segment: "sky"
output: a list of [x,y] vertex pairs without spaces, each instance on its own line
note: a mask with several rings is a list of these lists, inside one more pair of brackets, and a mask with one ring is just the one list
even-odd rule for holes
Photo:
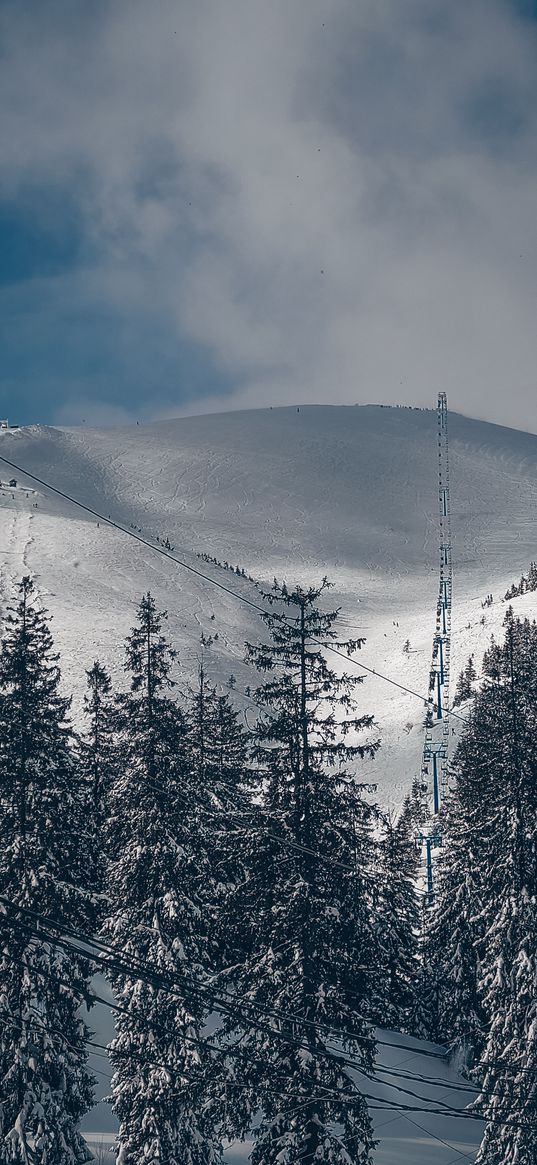
[[15,423],[108,424],[238,408],[297,403],[398,403],[434,406],[438,391],[447,391],[451,409],[537,432],[537,0],[151,0],[0,0],[0,413]]

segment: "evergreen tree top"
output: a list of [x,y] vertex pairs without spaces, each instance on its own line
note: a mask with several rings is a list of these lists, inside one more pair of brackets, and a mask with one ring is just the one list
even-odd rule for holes
[[10,732],[26,733],[27,739],[25,748],[30,751],[35,750],[39,738],[51,730],[71,734],[68,716],[72,699],[63,696],[60,690],[61,673],[49,626],[47,613],[36,604],[37,598],[33,581],[26,575],[18,585],[18,603],[9,607],[5,622],[0,659],[0,691],[4,707],[2,718],[11,720]]
[[86,670],[87,685],[89,690],[85,697],[86,702],[90,703],[91,701],[100,702],[102,698],[110,695],[112,690],[112,685],[109,673],[99,660],[95,660],[91,668]]
[[156,605],[151,593],[147,592],[142,598],[137,612],[138,620],[126,641],[126,658],[124,667],[131,675],[131,691],[138,692],[145,689],[149,702],[163,689],[175,686],[170,674],[172,664],[176,657],[176,652],[169,646],[161,633],[162,623],[167,617],[167,612],[157,612]]
[[[346,673],[339,674],[329,666],[324,649],[332,645],[349,655],[363,644],[364,639],[340,640],[334,626],[339,614],[339,608],[325,612],[316,604],[331,585],[325,577],[318,586],[288,588],[275,580],[272,590],[264,596],[271,606],[279,603],[296,613],[290,615],[265,613],[263,618],[271,633],[271,642],[267,644],[246,644],[246,660],[262,672],[278,673],[256,689],[255,698],[259,704],[270,709],[270,717],[258,727],[261,740],[286,744],[296,731],[296,725],[307,718],[309,742],[308,753],[310,760],[321,756],[330,763],[347,761],[353,757],[373,756],[379,746],[377,742],[349,744],[347,737],[350,732],[361,733],[375,724],[371,715],[355,716],[354,690],[364,677]],[[262,746],[256,750],[257,758],[261,758]]]
[[[281,584],[275,579],[271,590],[261,592],[263,600],[271,607],[280,604],[285,610],[278,612],[266,611],[262,617],[270,629],[272,638],[270,657],[274,662],[268,664],[267,670],[275,665],[281,649],[283,660],[294,650],[299,650],[299,645],[304,633],[310,642],[308,650],[311,655],[317,655],[322,647],[330,645],[342,650],[350,656],[355,650],[360,649],[365,641],[364,637],[344,640],[340,640],[333,626],[340,614],[340,607],[326,612],[317,605],[319,600],[333,585],[325,576],[317,586],[310,586],[305,588],[298,584],[289,589],[285,581]],[[295,610],[296,614],[285,614],[286,610]],[[361,682],[364,677],[356,677],[357,682]]]

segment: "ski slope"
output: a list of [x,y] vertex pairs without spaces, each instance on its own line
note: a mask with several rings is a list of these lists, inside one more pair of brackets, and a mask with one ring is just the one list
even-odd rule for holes
[[[243,640],[263,634],[259,617],[239,600],[213,585],[215,581],[258,603],[260,595],[251,582],[197,557],[203,553],[241,567],[268,586],[274,577],[313,583],[327,574],[334,583],[333,599],[342,609],[342,626],[350,635],[363,634],[367,641],[357,660],[419,693],[426,693],[437,592],[437,496],[436,417],[433,411],[372,406],[348,407],[302,406],[189,418],[121,429],[57,429],[38,426],[0,433],[0,454],[153,543],[168,538],[183,562],[209,576],[207,582],[42,488],[0,461],[1,481],[17,478],[17,488],[0,487],[0,619],[17,578],[31,573],[43,602],[54,616],[53,631],[61,652],[66,686],[80,694],[86,669],[97,656],[109,665],[117,682],[122,683],[122,641],[132,622],[136,604],[148,588],[169,615],[169,636],[179,651],[178,676],[184,685],[196,670],[202,633],[219,636],[204,658],[207,669],[223,685],[231,673],[237,678],[237,698],[250,720],[255,709],[241,692],[256,679],[243,663]],[[499,633],[506,606],[500,597],[536,555],[534,516],[537,497],[537,437],[451,414],[450,436],[454,579],[452,679],[473,650],[478,660],[492,632]],[[379,800],[396,808],[421,760],[423,702],[373,675],[357,691],[362,710],[374,713],[382,746],[374,762],[361,766],[360,775],[377,783]],[[533,612],[534,596],[524,596],[514,607]],[[491,590],[496,602],[483,613],[480,600]],[[401,649],[408,638],[412,647],[408,656]]]
[[[260,581],[317,582],[326,573],[334,583],[333,600],[341,606],[344,631],[367,638],[357,661],[419,693],[426,694],[437,593],[437,472],[436,413],[401,408],[303,406],[191,418],[123,429],[58,429],[38,426],[0,433],[0,454],[156,546],[168,538],[182,567],[36,483],[0,460],[0,621],[4,616],[17,578],[31,573],[44,605],[51,611],[67,690],[74,690],[77,715],[87,667],[99,656],[122,685],[122,645],[141,595],[149,589],[169,615],[169,636],[179,652],[177,677],[183,689],[198,667],[201,633],[219,637],[205,653],[205,665],[220,685],[233,673],[237,680],[236,697],[250,720],[255,710],[243,691],[256,680],[243,663],[243,643],[264,633],[258,615],[235,596],[261,601],[254,583],[198,557],[204,554],[236,564]],[[450,415],[450,438],[454,581],[452,680],[473,651],[477,665],[492,633],[499,635],[507,604],[500,598],[537,555],[534,519],[537,500],[537,436]],[[436,1084],[416,1084],[423,1101],[397,1093],[395,1078],[379,1074],[373,1089],[387,1107],[374,1112],[380,1143],[375,1165],[451,1165],[472,1159],[480,1138],[479,1125],[449,1113],[422,1112],[444,1102],[460,1109],[468,1100],[467,1087],[443,1061],[428,1057],[425,1045],[395,1036],[406,1048],[382,1048],[381,1065],[435,1078]],[[382,746],[375,760],[359,767],[360,778],[377,782],[377,797],[385,806],[397,808],[421,762],[423,701],[370,673],[358,693],[361,710],[374,713]],[[113,1138],[113,1117],[101,1103],[85,1121],[88,1139]],[[89,1019],[100,1038],[106,1037],[111,1015],[104,1010]],[[537,595],[513,600],[515,611],[535,616]],[[101,1097],[108,1089],[107,1063],[94,1059]],[[245,1160],[248,1146],[230,1147],[229,1165]],[[398,1099],[410,1102],[413,1113],[398,1113],[389,1106]],[[481,601],[491,591],[494,604],[483,611]]]

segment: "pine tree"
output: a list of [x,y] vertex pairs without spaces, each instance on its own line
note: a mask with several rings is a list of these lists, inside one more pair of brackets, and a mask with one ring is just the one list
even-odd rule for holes
[[494,899],[485,914],[487,924],[483,944],[483,995],[491,1027],[483,1059],[487,1066],[480,1106],[487,1122],[483,1143],[476,1160],[481,1165],[531,1165],[537,1154],[537,828],[537,624],[515,619],[510,609],[505,618],[506,634],[504,644],[489,652],[486,661],[495,716],[498,782],[488,807],[491,841],[485,873],[493,887]]
[[488,976],[485,1000],[491,1019],[490,1033],[484,1057],[483,1089],[475,1107],[484,1113],[487,1120],[484,1136],[475,1165],[532,1165],[537,1159],[537,914],[535,898],[524,891],[506,900],[494,926],[488,934],[492,967]]
[[435,895],[433,906],[425,914],[423,961],[435,983],[434,1006],[429,1028],[425,1033],[428,1037],[446,1045],[461,1069],[470,1072],[482,1054],[487,1028],[480,988],[481,979],[478,946],[483,934],[480,908],[482,887],[475,875],[476,859],[472,838],[468,836],[468,812],[474,792],[465,783],[461,772],[457,784],[456,800],[444,808],[443,817],[444,844],[437,859]]
[[376,991],[378,998],[375,1013],[379,1025],[401,1031],[408,1031],[412,1029],[416,1006],[415,992],[419,973],[418,949],[419,927],[419,900],[416,886],[419,867],[419,853],[417,849],[411,800],[409,797],[398,821],[384,820],[379,846],[379,862],[377,874],[377,921],[381,959],[381,966]]
[[[454,758],[455,787],[445,828],[445,881],[440,890],[438,910],[443,922],[436,948],[451,949],[457,974],[455,996],[451,1001],[450,1038],[457,1038],[462,1027],[475,1028],[474,1017],[482,1018],[486,1043],[481,1057],[486,1067],[482,1097],[477,1105],[487,1121],[484,1141],[477,1160],[482,1165],[526,1165],[535,1160],[536,1097],[535,990],[537,863],[536,859],[537,787],[537,624],[515,619],[510,608],[505,619],[506,638],[502,644],[492,643],[483,660],[483,685]],[[445,981],[446,997],[453,991],[453,975]]]
[[189,761],[197,787],[201,814],[207,822],[207,835],[211,837],[208,851],[214,894],[214,935],[219,966],[242,959],[249,941],[249,930],[242,911],[228,909],[236,886],[248,876],[241,857],[245,850],[244,833],[250,828],[246,816],[252,783],[249,733],[241,725],[238,712],[232,705],[229,693],[219,694],[207,678],[205,668],[201,662],[198,677],[198,685],[193,695],[188,713],[188,743]]
[[166,613],[159,614],[150,593],[140,602],[138,621],[127,640],[125,667],[131,678],[131,691],[118,698],[117,707],[121,765],[110,798],[111,816],[106,832],[112,856],[109,868],[110,915],[103,928],[105,938],[129,963],[143,966],[139,976],[111,968],[110,977],[119,1006],[115,1038],[111,1045],[113,1107],[119,1119],[119,1159],[122,1165],[134,1165],[141,1160],[169,1165],[206,1165],[219,1157],[219,1147],[205,1099],[206,1080],[213,1066],[202,1035],[210,1003],[190,983],[205,980],[212,964],[207,903],[211,881],[186,743],[187,725],[183,712],[167,694],[173,684],[169,673],[174,656],[160,631]]
[[413,1008],[409,1023],[409,1032],[417,1038],[427,1039],[438,1044],[442,1042],[439,1029],[439,977],[437,969],[432,960],[428,942],[430,918],[430,905],[422,898],[419,914],[419,935],[418,939],[419,967],[415,982]]
[[470,699],[474,694],[474,686],[477,676],[473,656],[470,656],[464,670],[460,673],[457,681],[455,693],[452,705],[457,706]]
[[110,675],[97,659],[86,673],[88,689],[84,699],[84,710],[86,717],[86,733],[82,740],[82,754],[98,829],[101,830],[107,815],[107,798],[117,764],[117,753],[115,743],[115,707]]
[[[350,1162],[360,1165],[370,1160],[372,1133],[366,1103],[352,1077],[327,1054],[326,1026],[345,1032],[340,1042],[367,1071],[372,1067],[374,1044],[367,1015],[372,1005],[372,978],[377,972],[371,878],[374,856],[371,828],[372,811],[348,766],[358,757],[373,756],[378,745],[362,737],[372,726],[371,716],[355,716],[352,695],[354,679],[331,671],[319,642],[353,650],[363,641],[339,645],[333,625],[338,612],[323,613],[317,605],[328,584],[325,579],[320,587],[288,589],[277,584],[264,599],[284,612],[264,617],[272,639],[267,645],[248,645],[248,659],[269,678],[256,690],[256,699],[267,711],[256,727],[254,755],[259,768],[259,796],[252,811],[247,863],[251,876],[239,899],[251,929],[251,949],[247,960],[230,975],[239,1004],[226,1030],[227,1038],[239,1037],[242,1062],[230,1064],[231,1082],[241,1082],[244,1091],[229,1121],[228,1134],[244,1135],[257,1109],[261,1112],[252,1155],[253,1165]],[[259,1029],[254,1019],[268,1009],[282,1014]],[[357,743],[347,740],[352,731]]]
[[45,934],[47,927],[36,915],[51,920],[49,926],[89,929],[93,919],[93,902],[87,886],[88,857],[90,848],[89,818],[85,784],[77,766],[69,713],[70,701],[60,694],[60,672],[45,614],[37,607],[32,581],[26,576],[19,585],[17,606],[9,608],[0,658],[0,890],[3,903],[0,993],[2,1020],[0,1027],[0,1160],[21,1165],[40,1161],[52,1165],[75,1165],[91,1156],[78,1130],[79,1121],[92,1104],[92,1079],[88,1072],[85,1043],[88,1032],[78,1013],[87,993],[89,974],[88,961],[54,944]]
[[426,779],[414,777],[410,793],[405,797],[399,820],[400,827],[405,831],[409,838],[416,837],[428,816],[428,791]]
[[240,724],[238,711],[232,705],[229,693],[219,694],[213,684],[208,680],[204,663],[199,666],[197,687],[193,694],[188,714],[190,761],[197,771],[200,788],[204,789],[217,806],[224,806],[229,803],[229,796],[242,789],[247,781],[249,734]]
[[527,590],[534,592],[537,588],[537,563],[533,560],[530,565],[527,582]]
[[86,732],[79,740],[81,770],[86,779],[93,820],[94,843],[91,856],[91,882],[95,890],[100,893],[98,919],[102,919],[105,908],[105,876],[104,831],[108,815],[110,790],[115,778],[119,761],[116,740],[116,714],[110,676],[98,660],[86,673],[88,689],[84,698],[84,711],[86,719]]

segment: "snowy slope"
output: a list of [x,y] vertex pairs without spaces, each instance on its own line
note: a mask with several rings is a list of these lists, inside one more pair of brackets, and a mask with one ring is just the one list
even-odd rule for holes
[[[437,504],[436,419],[434,412],[374,407],[300,407],[194,418],[119,430],[29,428],[0,434],[0,454],[151,541],[168,537],[183,562],[256,602],[260,595],[249,581],[198,558],[203,553],[241,565],[256,578],[314,581],[328,573],[349,634],[364,633],[368,640],[358,659],[418,692],[426,691],[437,589]],[[250,717],[255,710],[240,691],[255,680],[242,663],[244,638],[260,634],[258,616],[236,599],[31,482],[23,474],[0,462],[0,480],[18,479],[16,488],[0,487],[0,619],[7,608],[13,582],[25,572],[34,575],[44,604],[51,610],[67,686],[82,690],[84,670],[97,655],[109,663],[121,683],[121,641],[132,621],[135,605],[148,587],[170,615],[169,634],[179,650],[183,675],[195,672],[201,632],[220,635],[205,662],[222,684],[231,671],[237,676],[237,697]],[[534,520],[537,498],[537,437],[452,415],[450,421],[454,562],[453,674],[474,650],[478,661],[492,631],[499,634],[506,607],[500,596],[537,555]],[[447,1113],[441,1117],[421,1111],[399,1116],[388,1103],[398,1097],[421,1108],[430,1106],[394,1091],[395,1078],[385,1077],[379,1088],[389,1108],[374,1112],[381,1142],[376,1165],[447,1165],[472,1159],[480,1126]],[[359,691],[362,708],[375,714],[383,744],[377,759],[360,773],[378,781],[380,800],[397,806],[420,764],[422,702],[372,675]],[[420,1095],[461,1108],[468,1097],[452,1088],[457,1078],[442,1061],[430,1059],[416,1041],[394,1037],[417,1050],[382,1048],[382,1064],[434,1077],[443,1087],[415,1084]],[[112,1130],[112,1115],[101,1104],[86,1121],[87,1130]],[[521,613],[537,614],[537,596],[527,595],[512,604]],[[111,1017],[102,1009],[90,1019],[102,1039]],[[107,1061],[94,1059],[102,1095],[107,1089]],[[245,1159],[246,1146],[230,1149],[230,1163]],[[480,600],[492,590],[495,603],[483,612]],[[407,637],[413,648],[408,656],[401,650]]]
[[[482,1123],[461,1111],[475,1098],[475,1091],[442,1056],[442,1050],[434,1044],[380,1029],[377,1036],[383,1043],[379,1044],[375,1076],[374,1080],[355,1075],[363,1090],[370,1098],[369,1105],[378,1144],[374,1159],[376,1165],[461,1165],[466,1161],[473,1161],[482,1136]],[[86,1140],[94,1152],[100,1149],[105,1160],[113,1161],[114,1124],[112,1113],[102,1103],[84,1122]],[[246,1165],[251,1148],[251,1141],[230,1145],[225,1154],[226,1165]],[[107,1078],[105,1060],[93,1056],[92,1066],[101,1084]],[[110,1025],[109,1015],[99,1017]],[[405,1106],[404,1112],[397,1108],[397,1104]],[[109,1025],[108,1034],[113,1034]]]
[[[300,406],[175,420],[152,425],[109,430],[32,428],[0,433],[0,453],[127,527],[139,529],[151,541],[168,537],[182,560],[251,599],[260,599],[251,583],[196,557],[202,552],[241,566],[258,579],[317,580],[326,572],[335,584],[334,601],[342,605],[345,627],[368,638],[358,659],[421,693],[426,690],[437,587],[437,503],[436,418],[433,411],[388,408]],[[180,652],[182,673],[195,671],[201,631],[220,635],[205,663],[221,683],[233,672],[240,690],[256,680],[242,665],[244,638],[260,635],[259,618],[242,603],[37,486],[35,494],[26,489],[24,476],[0,462],[0,479],[18,478],[17,489],[0,488],[0,617],[14,582],[25,571],[35,576],[43,602],[54,614],[54,632],[62,653],[66,683],[80,691],[85,667],[99,654],[121,680],[121,641],[132,620],[135,604],[148,587],[170,615],[169,633]],[[481,599],[491,590],[496,600],[537,554],[533,522],[537,497],[537,437],[451,414],[450,421],[454,562],[453,675],[475,649],[478,659],[492,630],[500,629],[506,605],[498,600],[482,619]],[[362,774],[378,781],[380,798],[387,804],[399,803],[420,758],[422,711],[421,701],[374,677],[369,677],[359,692],[361,705],[376,716],[384,748]],[[514,602],[533,613],[533,595]],[[408,637],[413,650],[407,657],[401,648]]]

